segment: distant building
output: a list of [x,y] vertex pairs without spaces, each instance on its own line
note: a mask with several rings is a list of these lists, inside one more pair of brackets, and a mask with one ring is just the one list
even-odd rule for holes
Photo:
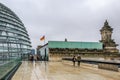
[[92,54],[94,52],[95,53],[99,53],[103,52],[103,46],[102,48],[103,44],[99,42],[70,42],[66,41],[68,42],[62,41],[48,41],[48,44],[47,44],[41,48],[39,50],[41,55],[43,55],[43,56],[48,58],[48,56],[50,60],[59,60],[63,57],[69,57],[67,56],[71,57],[70,56],[72,57],[73,55],[84,54],[82,55],[87,54]]
[[[101,38],[100,42],[73,42],[67,41],[67,39],[64,40],[66,41],[48,41],[48,43],[43,46],[41,46],[38,50],[39,53],[37,53],[41,55],[43,59],[55,60],[59,60],[64,57],[72,57],[73,55],[77,55],[79,54],[83,56],[84,57],[96,56],[103,57],[108,57],[106,56],[111,57],[116,56],[116,52],[117,53],[120,51],[116,48],[117,44],[114,42],[115,41],[111,39],[112,35],[112,30],[113,30],[109,25],[107,21],[104,24],[104,25],[100,31],[101,33]],[[115,55],[113,54],[114,52],[115,54]]]
[[39,54],[39,50],[42,46],[43,45],[38,45],[36,51],[37,49],[37,54]]
[[48,43],[42,46],[38,46],[37,50],[37,54],[40,58],[40,60],[43,60],[48,61],[49,59],[49,51],[48,53],[49,49],[48,51],[49,47],[48,49]]
[[35,49],[31,49],[31,55],[35,55]]

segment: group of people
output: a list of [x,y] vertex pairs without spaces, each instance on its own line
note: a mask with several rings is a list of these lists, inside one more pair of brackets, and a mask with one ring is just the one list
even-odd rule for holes
[[39,60],[39,56],[37,55],[30,55],[29,60],[32,61],[38,61]]
[[73,66],[75,66],[75,62],[77,61],[78,62],[78,66],[80,66],[81,58],[81,56],[79,55],[77,56],[73,56],[72,60],[73,62]]

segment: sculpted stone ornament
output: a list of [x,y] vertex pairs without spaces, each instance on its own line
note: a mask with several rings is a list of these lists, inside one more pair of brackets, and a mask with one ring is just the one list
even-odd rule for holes
[[109,27],[109,24],[107,20],[106,20],[104,24],[104,25],[100,31],[101,33],[101,38],[100,42],[102,42],[103,43],[105,52],[116,52],[114,53],[118,52],[120,51],[115,47],[119,45],[115,43],[114,39],[112,39],[112,35],[113,27],[112,29],[110,25]]

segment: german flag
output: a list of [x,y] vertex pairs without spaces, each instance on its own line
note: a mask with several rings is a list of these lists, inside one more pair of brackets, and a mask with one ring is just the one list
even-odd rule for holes
[[45,36],[43,36],[39,39],[42,41],[45,40]]

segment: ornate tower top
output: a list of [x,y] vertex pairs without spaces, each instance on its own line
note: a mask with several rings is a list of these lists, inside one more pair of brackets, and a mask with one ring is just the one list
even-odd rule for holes
[[104,26],[109,26],[107,19],[104,23]]
[[104,25],[101,30],[101,31],[106,30],[111,31],[112,33],[113,29],[113,27],[112,29],[110,25],[109,27],[109,24],[107,20],[104,22]]
[[109,24],[107,20],[104,22],[104,25],[100,31],[101,33],[101,38],[100,42],[102,42],[104,46],[104,49],[107,49],[109,52],[112,48],[114,50],[111,52],[117,52],[118,50],[116,48],[117,45],[112,38],[112,34],[113,28],[112,29],[110,25],[109,27]]

